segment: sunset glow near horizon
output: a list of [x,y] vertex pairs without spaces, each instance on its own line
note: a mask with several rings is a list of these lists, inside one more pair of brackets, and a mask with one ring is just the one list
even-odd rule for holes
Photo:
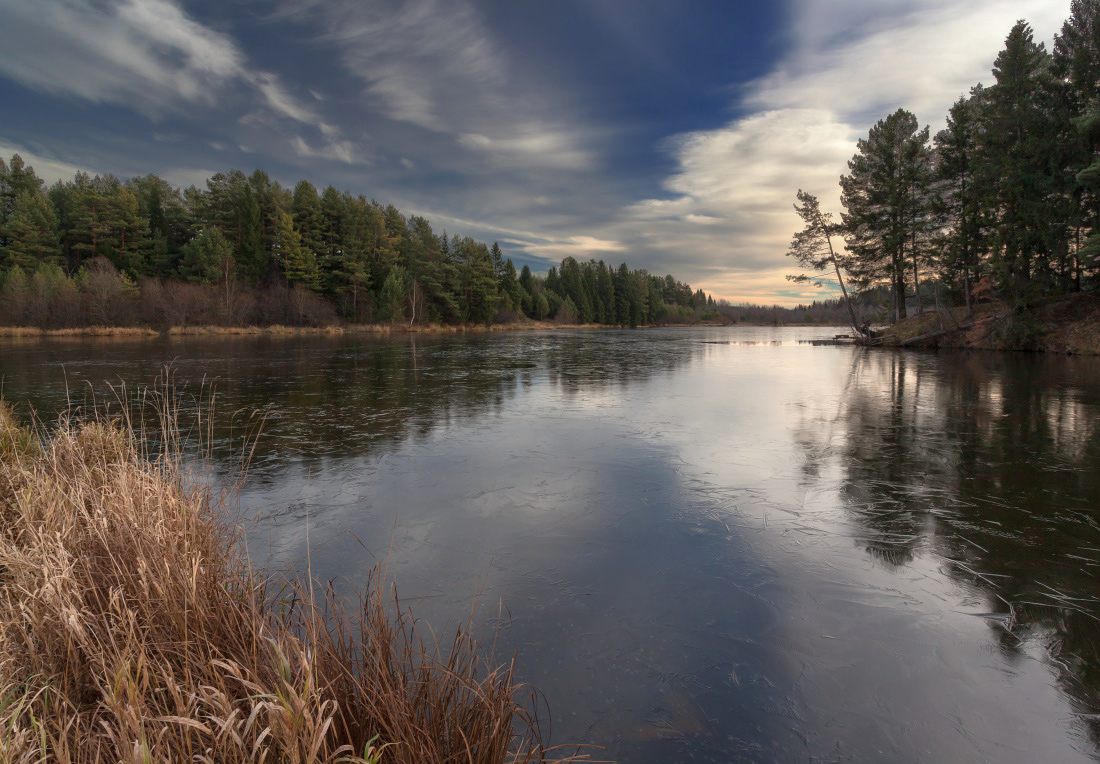
[[1047,47],[1068,14],[1069,0],[977,0],[963,6],[943,0],[788,0],[781,2],[618,0],[517,3],[506,0],[259,0],[247,3],[170,0],[0,0],[0,156],[18,153],[49,183],[81,171],[127,177],[154,172],[178,186],[200,185],[216,171],[263,169],[286,186],[305,178],[321,188],[331,184],[429,218],[435,229],[497,242],[516,263],[540,272],[569,255],[668,274],[730,302],[794,305],[834,294],[784,280],[794,270],[784,253],[800,222],[792,208],[799,187],[819,196],[825,210],[840,214],[838,179],[871,124],[900,106],[937,132],[951,104],[978,82],[990,84],[992,63],[1016,19],[1026,19]]

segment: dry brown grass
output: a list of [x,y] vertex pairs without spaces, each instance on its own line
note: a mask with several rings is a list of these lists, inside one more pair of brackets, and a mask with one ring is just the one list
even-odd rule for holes
[[157,336],[158,332],[154,329],[142,327],[118,327],[96,326],[44,330],[34,327],[9,326],[0,328],[0,337],[11,337],[16,338],[35,337],[146,337]]
[[0,405],[0,757],[6,762],[280,762],[540,762],[547,756],[536,723],[513,680],[513,664],[497,667],[480,652],[467,623],[441,648],[420,638],[415,622],[377,582],[357,603],[326,593],[314,599],[308,583],[253,571],[220,494],[186,477],[175,458],[148,459],[132,432],[116,422],[63,423],[48,440],[16,423],[9,408]]
[[345,333],[344,327],[333,325],[321,327],[291,327],[280,325],[275,325],[263,327],[255,326],[231,326],[201,325],[199,326],[175,326],[168,329],[168,334],[175,336],[206,336],[277,335],[306,336],[341,334]]
[[[390,324],[351,324],[314,327],[296,327],[280,325],[262,326],[233,326],[203,325],[173,326],[164,331],[170,336],[300,336],[380,334],[450,334],[511,331],[600,329],[609,327],[592,324],[559,324],[552,322],[527,320],[489,326],[479,325],[418,324],[411,327],[404,323]],[[46,330],[33,327],[0,327],[0,338],[33,340],[47,338],[87,337],[142,338],[159,336],[160,332],[148,327],[108,327],[96,326],[64,329]]]

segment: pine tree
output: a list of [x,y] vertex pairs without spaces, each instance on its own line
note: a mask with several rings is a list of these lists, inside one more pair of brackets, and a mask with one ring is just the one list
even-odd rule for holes
[[989,176],[984,172],[983,159],[980,154],[981,118],[983,91],[979,85],[969,98],[960,98],[952,107],[947,118],[947,127],[935,136],[936,207],[940,218],[940,266],[944,275],[960,279],[968,314],[971,308],[971,294],[973,286],[983,275],[984,256],[988,249],[987,235],[988,215],[983,203],[988,194]]
[[294,227],[291,216],[285,212],[279,212],[277,218],[276,251],[281,263],[287,284],[299,284],[312,291],[318,291],[320,287],[320,274],[314,254],[303,245],[300,235]]
[[303,246],[315,254],[324,251],[324,216],[320,198],[315,187],[306,180],[302,180],[294,188],[291,212],[293,223],[301,238]]
[[343,228],[350,201],[330,184],[322,194],[320,200],[321,221],[315,251],[325,284],[325,293],[339,296],[342,290],[340,272],[346,269]]
[[930,169],[929,128],[920,129],[916,117],[905,109],[900,109],[872,126],[867,138],[858,142],[858,153],[847,163],[851,174],[841,177],[842,203],[846,210],[842,216],[848,251],[853,255],[849,268],[862,287],[884,281],[890,283],[896,320],[906,317],[907,266],[912,262],[915,286],[919,286],[918,280],[922,240],[928,228],[931,199],[929,192]]
[[6,246],[0,247],[0,268],[18,266],[31,273],[43,262],[54,264],[59,262],[61,253],[57,217],[48,199],[41,191],[27,189],[17,195],[3,231]]
[[476,323],[491,324],[496,313],[497,299],[497,285],[490,252],[486,246],[467,237],[456,242],[452,240],[451,249],[459,263],[458,274],[461,288],[460,303],[464,320]]
[[380,291],[378,303],[379,317],[381,321],[394,323],[403,322],[405,318],[406,294],[407,290],[405,270],[400,266],[394,266],[390,271],[385,280]]
[[630,280],[630,273],[626,263],[622,263],[615,273],[614,286],[616,301],[615,323],[624,326],[630,325],[633,313],[632,303],[633,297]]
[[994,262],[1005,290],[1018,300],[1026,301],[1038,290],[1051,287],[1054,278],[1052,258],[1066,238],[1066,207],[1058,153],[1053,143],[1067,128],[1056,123],[1057,112],[1052,102],[1050,82],[1050,58],[1042,44],[1034,42],[1032,29],[1021,20],[1013,27],[994,65],[995,84],[988,91],[984,147],[994,182],[989,203],[996,211]]
[[616,298],[612,273],[602,260],[598,262],[597,287],[599,298],[599,313],[597,320],[604,325],[616,323]]
[[177,271],[181,250],[193,236],[192,217],[186,206],[183,193],[152,173],[145,176],[133,178],[125,184],[137,200],[139,217],[144,221],[150,241],[148,251],[149,261],[145,269],[147,273],[161,277],[170,277]]
[[1064,84],[1076,141],[1071,144],[1071,156],[1067,166],[1074,175],[1073,246],[1073,288],[1080,290],[1083,270],[1100,269],[1100,0],[1072,0],[1070,15],[1055,38],[1051,70]]
[[203,230],[183,248],[180,267],[181,275],[192,281],[210,284],[218,282],[221,278],[234,275],[235,271],[231,245],[218,227],[212,227]]
[[258,283],[266,277],[270,270],[270,260],[267,249],[263,242],[263,218],[260,204],[251,188],[244,188],[242,192],[236,209],[236,226],[237,236],[235,256],[238,266],[238,271],[244,273],[249,280]]
[[519,284],[516,271],[514,264],[510,258],[505,258],[504,263],[503,275],[500,280],[498,288],[502,295],[507,295],[508,299],[511,304],[511,309],[517,313],[522,311],[524,291]]
[[586,323],[591,322],[593,318],[593,307],[586,288],[581,267],[574,257],[569,256],[562,260],[560,269],[561,287],[560,292],[563,298],[569,298],[577,310],[576,318],[580,321]]
[[13,154],[10,163],[6,164],[0,158],[0,244],[4,243],[2,232],[14,210],[16,198],[26,192],[35,192],[42,193],[43,181],[35,173],[32,167],[26,166],[20,154]]

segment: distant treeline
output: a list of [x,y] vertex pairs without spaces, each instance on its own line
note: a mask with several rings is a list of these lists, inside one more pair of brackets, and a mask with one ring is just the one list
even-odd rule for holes
[[714,299],[671,277],[569,257],[542,277],[525,266],[519,274],[495,242],[492,247],[468,237],[437,235],[424,217],[403,215],[397,208],[329,187],[320,193],[306,180],[287,190],[262,171],[216,173],[205,188],[178,189],[153,174],[128,180],[83,174],[48,188],[17,154],[7,163],[0,159],[0,322],[49,328],[95,324],[125,325],[250,324],[324,325],[332,322],[482,324],[530,319],[631,326],[721,318]]
[[[1100,0],[1072,0],[1070,17],[1055,38],[1052,54],[1034,41],[1031,27],[1024,20],[1015,24],[993,66],[994,85],[977,85],[950,109],[946,128],[933,137],[903,108],[879,121],[861,142],[841,181],[842,222],[835,224],[818,210],[815,196],[800,192],[798,210],[808,226],[794,241],[791,252],[804,266],[832,273],[836,264],[860,292],[878,286],[886,289],[888,307],[896,320],[906,316],[906,304],[942,298],[968,304],[974,296],[996,295],[1019,307],[1049,296],[1100,287]],[[833,257],[825,235],[843,236],[848,250]]]

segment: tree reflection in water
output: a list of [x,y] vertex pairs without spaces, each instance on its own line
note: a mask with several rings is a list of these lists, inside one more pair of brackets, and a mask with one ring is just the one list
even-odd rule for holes
[[870,555],[890,566],[907,566],[919,555],[935,555],[951,577],[984,593],[990,626],[999,633],[998,643],[1005,654],[1017,653],[1027,644],[1042,644],[1094,740],[1100,740],[1100,533],[1100,431],[1100,364],[1094,359],[1050,358],[1021,355],[928,355],[900,352],[867,351],[854,354],[851,371],[834,417],[801,423],[796,437],[806,456],[804,471],[814,478],[829,466],[840,466],[847,512],[854,521],[856,539]]

